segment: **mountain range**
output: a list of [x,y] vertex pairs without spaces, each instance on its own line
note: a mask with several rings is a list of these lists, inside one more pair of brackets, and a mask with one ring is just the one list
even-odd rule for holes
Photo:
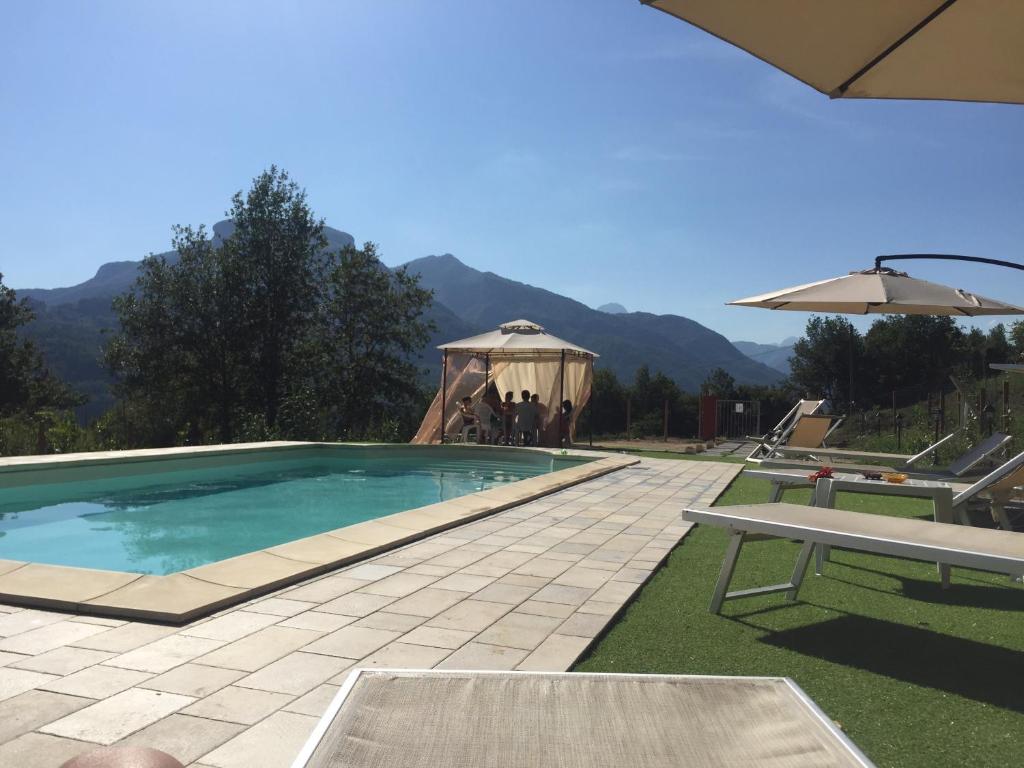
[[790,375],[790,358],[793,353],[793,347],[798,339],[794,337],[790,337],[777,344],[746,341],[733,341],[732,344],[744,354],[750,358],[777,370],[785,375]]
[[[419,275],[421,286],[434,291],[434,300],[426,315],[436,327],[419,357],[426,379],[432,383],[441,373],[437,344],[481,333],[512,319],[525,318],[543,325],[550,332],[601,354],[596,365],[612,370],[622,381],[631,381],[636,369],[645,364],[675,380],[682,389],[695,392],[713,368],[724,367],[739,383],[766,384],[778,382],[784,375],[765,360],[751,359],[723,336],[693,320],[681,316],[621,311],[619,306],[601,311],[547,290],[474,269],[451,254],[419,258],[405,265],[410,273]],[[79,418],[88,419],[103,413],[113,402],[107,374],[101,363],[101,349],[117,321],[110,305],[115,296],[131,289],[138,272],[139,261],[117,261],[102,265],[93,278],[74,286],[49,289],[17,289],[17,295],[28,299],[37,316],[25,333],[35,340],[52,370],[91,398],[80,411]],[[329,227],[325,231],[331,250],[355,243],[351,235]],[[233,225],[227,220],[213,226],[213,240],[229,237]],[[172,261],[178,259],[174,251],[162,254]]]

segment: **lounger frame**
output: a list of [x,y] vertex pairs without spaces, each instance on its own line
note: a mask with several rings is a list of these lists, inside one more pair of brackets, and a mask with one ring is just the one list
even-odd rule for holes
[[[829,510],[822,510],[820,526],[809,526],[745,516],[729,507],[710,509],[687,508],[682,512],[683,520],[726,528],[731,536],[709,608],[712,613],[719,614],[724,600],[785,591],[787,601],[795,601],[814,550],[820,546],[837,546],[859,551],[922,561],[936,561],[943,564],[1008,574],[1018,578],[1024,571],[1024,559],[922,542],[851,533],[828,528]],[[793,539],[803,542],[790,582],[732,592],[728,590],[744,541],[750,534],[760,534],[772,537]],[[757,508],[790,506],[785,504],[750,505]],[[948,586],[948,567],[942,574],[943,587]],[[842,514],[875,517],[866,513],[843,512]],[[943,523],[918,522],[922,525],[947,525]],[[1017,536],[1013,532],[997,531],[1004,535]]]

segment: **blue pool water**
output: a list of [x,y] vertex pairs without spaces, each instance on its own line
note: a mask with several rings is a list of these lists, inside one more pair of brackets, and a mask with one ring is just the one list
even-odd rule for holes
[[226,466],[203,466],[201,460],[192,461],[193,467],[158,472],[158,465],[123,476],[35,484],[0,489],[0,559],[156,574],[167,574],[405,510],[442,501],[570,466],[564,460],[524,453],[522,458],[444,458],[427,462],[418,457],[370,458],[323,451],[257,460],[243,458]]

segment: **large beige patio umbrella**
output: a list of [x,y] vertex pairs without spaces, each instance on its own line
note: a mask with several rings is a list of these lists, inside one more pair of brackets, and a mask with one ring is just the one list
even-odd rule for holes
[[959,289],[911,277],[906,273],[883,267],[879,267],[728,302],[731,305],[824,313],[855,314],[897,314],[971,316],[1024,314],[1024,308]]
[[[914,259],[933,259],[978,262],[1023,269],[1022,265],[990,259],[940,254],[909,254],[877,257],[874,268],[850,273],[846,275],[727,302],[731,305],[783,310],[846,314],[901,314],[957,316],[1010,315],[1024,314],[1024,308],[959,289],[911,277],[907,274],[881,265],[883,260]],[[853,334],[851,326],[849,343],[850,365],[849,397],[852,402],[853,378],[852,360]]]
[[679,18],[766,61],[832,98],[889,98],[1024,103],[1024,3],[1019,0],[639,0],[644,3]]

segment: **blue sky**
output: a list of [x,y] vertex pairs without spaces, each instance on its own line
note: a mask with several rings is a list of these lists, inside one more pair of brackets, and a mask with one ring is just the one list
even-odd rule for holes
[[[1024,261],[1024,107],[920,102],[833,102],[770,67],[636,0],[523,0],[513,3],[393,0],[366,2],[12,2],[0,27],[0,155],[6,183],[0,186],[0,271],[13,287],[48,287],[80,283],[106,261],[133,259],[168,248],[171,224],[211,224],[223,217],[231,195],[272,162],[287,169],[330,225],[379,244],[389,265],[445,251],[476,267],[572,296],[592,306],[615,300],[634,310],[683,314],[736,339],[774,341],[802,331],[805,314],[724,307],[729,299],[868,267],[876,253],[939,251]],[[1024,304],[1024,274],[993,267],[929,263],[913,265],[912,274]]]

